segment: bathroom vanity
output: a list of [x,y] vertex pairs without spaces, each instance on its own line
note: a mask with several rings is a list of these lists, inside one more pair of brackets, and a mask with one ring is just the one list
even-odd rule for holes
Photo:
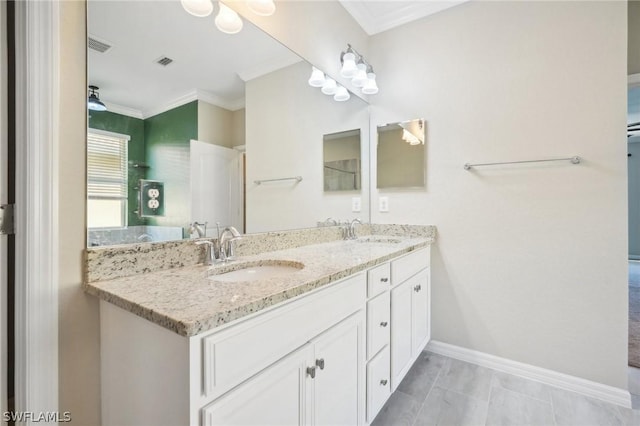
[[[430,237],[396,236],[369,236],[349,241],[340,240],[248,255],[224,266],[194,265],[84,284],[86,291],[100,297],[101,339],[102,415],[104,425],[169,425],[298,424],[357,425],[370,424],[430,339]],[[237,273],[257,271],[264,265],[290,265],[274,275],[239,281]]]

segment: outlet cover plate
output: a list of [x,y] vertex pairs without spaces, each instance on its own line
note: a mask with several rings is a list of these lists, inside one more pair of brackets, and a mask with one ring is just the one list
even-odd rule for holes
[[379,197],[379,211],[382,212],[389,212],[389,200],[387,196],[382,196],[384,197]]

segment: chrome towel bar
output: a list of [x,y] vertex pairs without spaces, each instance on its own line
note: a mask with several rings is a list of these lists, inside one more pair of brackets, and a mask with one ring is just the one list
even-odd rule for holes
[[273,179],[255,180],[253,182],[257,185],[268,182],[282,181],[291,180],[295,180],[299,182],[303,180],[302,176],[293,176],[295,177],[290,177]]
[[472,164],[468,163],[464,164],[464,169],[469,170],[474,167],[490,166],[497,165],[515,164],[532,163],[544,162],[563,161],[569,161],[573,164],[578,164],[581,162],[581,158],[578,156],[572,156],[574,157],[563,158],[547,159],[531,160],[517,161],[505,162],[483,163]]

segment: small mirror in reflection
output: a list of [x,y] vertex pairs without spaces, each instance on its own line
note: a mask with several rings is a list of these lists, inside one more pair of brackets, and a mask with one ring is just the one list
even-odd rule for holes
[[377,188],[421,188],[425,186],[425,119],[415,119],[396,123],[392,123],[377,127],[378,142],[377,147]]
[[323,156],[324,178],[324,191],[347,191],[360,190],[361,186],[361,167],[360,154],[361,150],[360,145],[361,134],[359,129],[358,129],[323,135]]

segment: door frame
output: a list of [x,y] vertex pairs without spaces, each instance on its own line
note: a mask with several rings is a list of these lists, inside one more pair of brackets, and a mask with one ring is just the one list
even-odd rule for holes
[[[0,26],[3,30],[0,33],[0,77],[0,204],[8,204],[8,114],[7,110],[8,102],[8,48],[7,27],[7,3],[3,1],[0,5]],[[5,266],[0,273],[0,412],[5,413],[8,409],[8,382],[7,378],[8,350],[7,300],[8,272]],[[0,265],[6,265],[8,265],[8,237],[3,234],[0,238]],[[5,426],[4,416],[0,423]]]
[[15,259],[15,412],[58,412],[58,182],[59,24],[60,7],[57,1],[15,1],[15,8],[16,174]]

